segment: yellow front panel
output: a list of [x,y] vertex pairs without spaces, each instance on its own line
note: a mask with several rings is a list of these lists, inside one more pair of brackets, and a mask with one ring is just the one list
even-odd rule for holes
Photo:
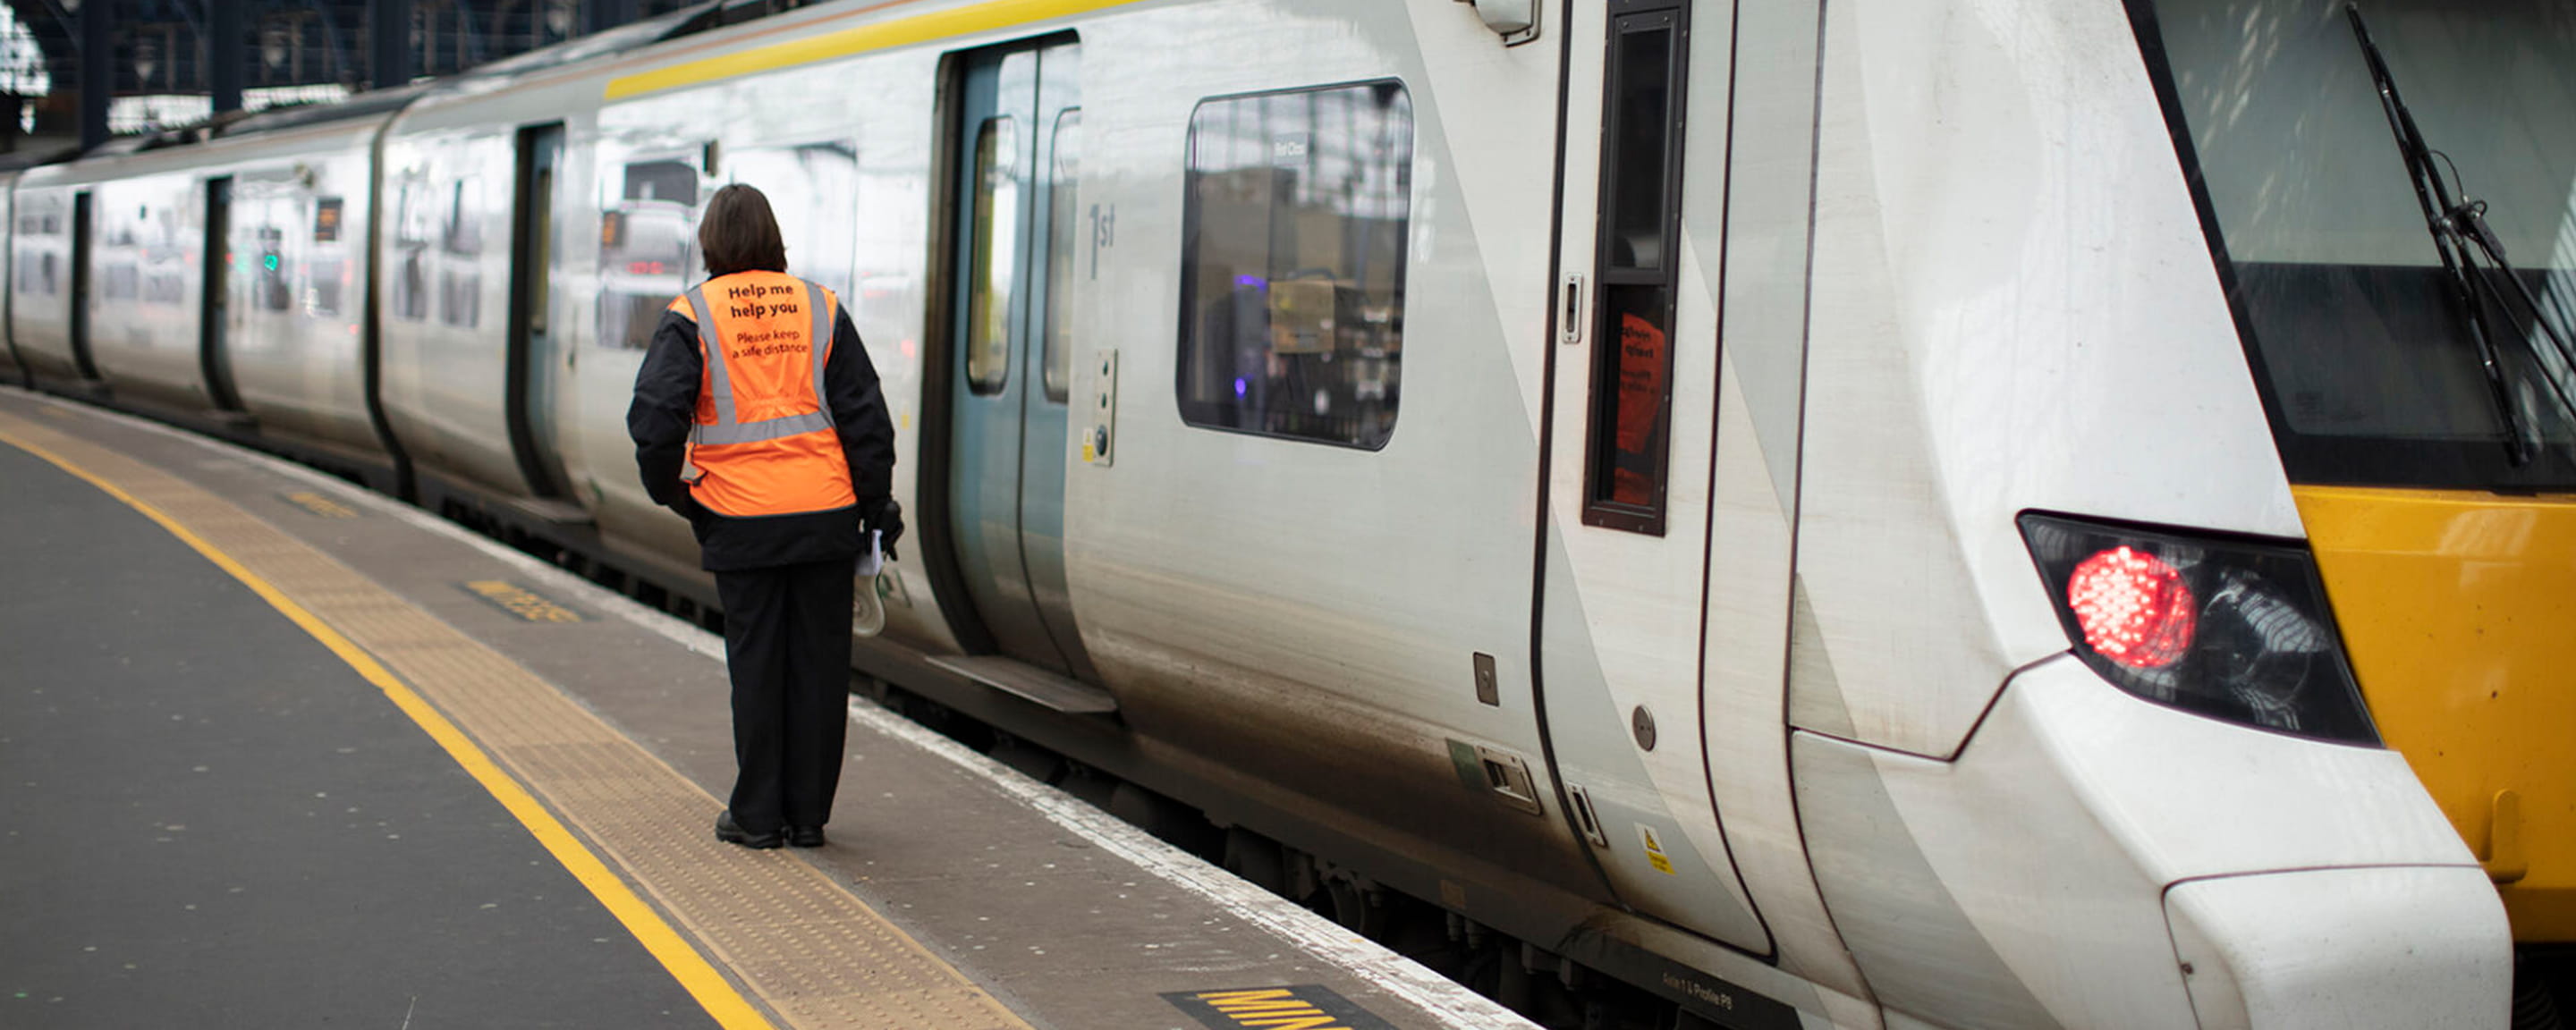
[[[2475,492],[2313,487],[2293,488],[2363,693],[2388,745],[2403,754],[2465,840],[2498,879],[2518,941],[2576,941],[2576,497],[2526,498]],[[2499,807],[2504,790],[2516,797]]]

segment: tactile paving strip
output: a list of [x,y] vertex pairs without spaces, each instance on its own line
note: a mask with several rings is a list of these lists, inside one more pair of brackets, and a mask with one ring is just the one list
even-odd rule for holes
[[146,464],[35,423],[0,413],[0,431],[58,454],[185,526],[373,654],[469,736],[663,911],[788,1026],[816,1030],[1030,1030],[1025,1021],[809,863],[787,851],[752,852],[713,841],[710,826],[720,803],[536,675],[320,552],[210,492]]

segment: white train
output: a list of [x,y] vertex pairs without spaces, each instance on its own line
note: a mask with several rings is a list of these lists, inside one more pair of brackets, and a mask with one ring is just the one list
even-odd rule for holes
[[[792,270],[842,291],[886,382],[918,544],[875,583],[889,616],[859,668],[1208,814],[1237,869],[1337,898],[1356,925],[1401,902],[1525,944],[1498,976],[1554,1020],[1611,977],[1664,999],[1666,1025],[1896,1027],[2554,1026],[2547,979],[2576,928],[2576,429],[2565,331],[2576,302],[2576,5],[2373,0],[2364,12],[2436,161],[2408,159],[2341,0],[855,0],[727,28],[705,11],[635,26],[453,80],[26,170],[10,183],[9,347],[32,378],[261,443],[684,592],[703,589],[685,527],[641,491],[621,419],[653,311],[696,276],[692,211],[722,182],[758,184],[783,214]],[[2472,187],[2515,272],[2430,232],[2408,177],[2427,164],[2443,192]]]

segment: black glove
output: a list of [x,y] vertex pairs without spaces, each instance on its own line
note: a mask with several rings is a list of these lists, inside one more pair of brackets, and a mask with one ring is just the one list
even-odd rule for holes
[[702,515],[711,513],[704,505],[696,501],[692,493],[684,489],[665,507],[694,525],[699,522]]
[[864,507],[862,512],[863,528],[878,532],[882,551],[886,559],[893,560],[896,556],[895,546],[905,530],[900,504],[889,496]]

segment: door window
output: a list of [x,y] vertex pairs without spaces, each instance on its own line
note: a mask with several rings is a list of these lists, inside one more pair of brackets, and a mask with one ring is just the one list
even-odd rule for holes
[[1010,346],[1010,311],[1018,253],[1019,172],[1015,121],[1007,116],[984,119],[976,140],[973,209],[974,230],[966,357],[969,386],[977,394],[1000,393],[1007,381]]
[[1596,304],[1584,523],[1660,536],[1664,530],[1675,317],[1683,81],[1687,7],[1631,0],[1614,8],[1605,93]]
[[1080,109],[1068,108],[1058,115],[1049,149],[1054,158],[1048,183],[1049,235],[1043,349],[1043,384],[1048,400],[1062,403],[1068,399],[1070,354],[1073,347],[1070,296],[1075,265],[1079,165]]

